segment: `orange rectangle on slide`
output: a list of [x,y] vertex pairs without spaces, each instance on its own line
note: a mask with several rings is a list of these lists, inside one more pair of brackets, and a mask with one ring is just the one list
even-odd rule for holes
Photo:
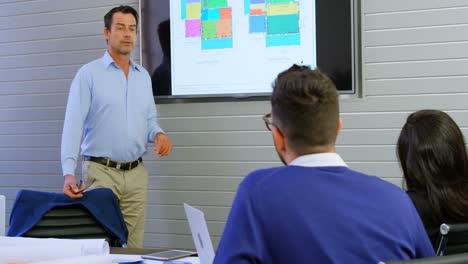
[[251,9],[250,11],[250,15],[263,15],[267,13],[263,10],[261,9]]
[[217,21],[216,20],[217,26],[217,38],[228,38],[232,37],[232,24],[231,19],[221,19]]
[[231,8],[221,8],[220,11],[220,19],[231,19]]

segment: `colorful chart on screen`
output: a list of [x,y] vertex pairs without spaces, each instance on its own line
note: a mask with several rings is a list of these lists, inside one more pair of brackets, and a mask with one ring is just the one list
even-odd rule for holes
[[315,1],[303,0],[177,0],[170,3],[171,17],[172,95],[181,95],[259,94],[271,92],[271,84],[277,74],[294,64],[305,64],[315,68],[316,64],[315,13]]

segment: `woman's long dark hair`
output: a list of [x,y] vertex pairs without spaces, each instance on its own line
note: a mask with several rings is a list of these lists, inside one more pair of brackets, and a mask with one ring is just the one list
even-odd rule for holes
[[[460,129],[450,116],[442,111],[432,110],[421,110],[410,115],[401,131],[397,144],[397,153],[401,166],[408,191],[422,194],[425,200],[420,203],[426,203],[425,207],[429,209],[427,215],[420,215],[425,223],[431,223],[438,226],[445,221],[451,222],[468,220],[468,160],[464,137]],[[417,208],[418,200],[415,204]]]

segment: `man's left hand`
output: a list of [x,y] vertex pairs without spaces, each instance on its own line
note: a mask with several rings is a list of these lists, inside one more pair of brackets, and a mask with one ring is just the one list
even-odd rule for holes
[[167,156],[171,153],[172,149],[172,143],[168,136],[167,136],[163,133],[161,132],[157,134],[154,141],[154,152],[159,155],[162,156]]

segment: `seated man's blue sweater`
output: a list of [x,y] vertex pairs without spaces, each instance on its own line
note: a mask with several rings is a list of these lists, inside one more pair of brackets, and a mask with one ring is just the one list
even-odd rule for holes
[[399,188],[376,177],[368,176],[350,169],[345,166],[310,167],[304,166],[290,166],[273,168],[256,171],[247,176],[239,187],[218,248],[214,263],[370,263],[375,264],[380,261],[399,260],[432,256],[434,252],[418,214],[405,192]]

